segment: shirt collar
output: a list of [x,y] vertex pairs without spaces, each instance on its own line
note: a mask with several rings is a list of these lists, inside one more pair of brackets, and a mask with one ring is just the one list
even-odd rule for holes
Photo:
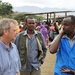
[[[71,39],[67,36],[68,35],[63,35],[62,39],[63,38]],[[74,37],[72,39],[75,39],[75,34]]]
[[2,45],[5,50],[9,51],[13,49],[13,46],[11,42],[10,44],[10,48],[7,46],[0,40],[1,45]]
[[[23,35],[27,35],[27,30],[25,30]],[[34,30],[34,34],[37,35],[38,33],[38,32]]]

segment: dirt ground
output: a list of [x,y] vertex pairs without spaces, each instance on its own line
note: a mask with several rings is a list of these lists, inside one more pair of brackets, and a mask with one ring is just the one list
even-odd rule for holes
[[55,60],[55,54],[50,54],[49,50],[48,49],[47,53],[44,64],[41,66],[41,70],[42,74],[40,75],[53,75],[54,68]]

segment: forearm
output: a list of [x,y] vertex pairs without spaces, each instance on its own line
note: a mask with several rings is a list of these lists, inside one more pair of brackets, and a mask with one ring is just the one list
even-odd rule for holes
[[57,52],[59,45],[61,39],[63,35],[61,32],[53,41],[49,47],[50,53],[52,53],[52,54]]

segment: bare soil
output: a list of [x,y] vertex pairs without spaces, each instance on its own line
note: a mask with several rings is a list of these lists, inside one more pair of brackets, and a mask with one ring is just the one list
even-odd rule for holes
[[48,49],[47,53],[44,63],[41,67],[41,70],[42,74],[40,75],[53,75],[54,67],[55,61],[56,57],[55,59],[55,54],[51,54]]

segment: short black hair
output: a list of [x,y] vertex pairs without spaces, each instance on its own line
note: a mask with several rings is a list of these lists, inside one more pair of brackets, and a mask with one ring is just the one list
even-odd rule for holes
[[27,16],[25,19],[26,24],[27,22],[27,20],[30,19],[35,19],[31,16]]
[[74,23],[75,25],[75,16],[74,15],[70,15],[65,18],[70,17],[73,25]]

